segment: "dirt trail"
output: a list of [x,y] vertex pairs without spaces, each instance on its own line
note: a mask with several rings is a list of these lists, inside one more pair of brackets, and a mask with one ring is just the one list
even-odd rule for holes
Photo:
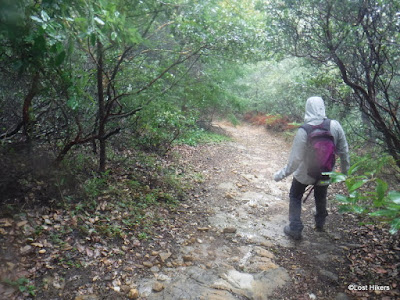
[[[139,285],[140,294],[146,299],[225,299],[349,299],[344,292],[346,288],[341,282],[337,273],[339,265],[343,262],[342,245],[337,243],[340,237],[329,235],[319,235],[312,230],[312,205],[308,204],[303,217],[306,227],[303,241],[294,243],[283,234],[283,227],[287,222],[288,203],[287,196],[290,185],[290,178],[278,183],[273,181],[273,174],[285,164],[290,150],[290,145],[281,138],[267,132],[264,128],[247,125],[235,127],[225,123],[215,124],[230,134],[233,140],[226,143],[190,149],[182,152],[182,160],[192,165],[204,177],[204,189],[192,200],[187,201],[184,205],[186,212],[193,215],[193,226],[194,232],[188,233],[188,239],[178,243],[175,256],[184,263],[179,267],[164,268],[157,273],[154,278],[142,280]],[[161,282],[162,291],[154,293],[154,285]],[[296,288],[304,283],[307,287]]]
[[[73,214],[63,209],[44,208],[25,211],[17,216],[0,218],[0,279],[19,280],[9,282],[0,280],[0,299],[34,299],[28,294],[36,291],[36,299],[97,300],[103,299],[178,300],[231,300],[235,299],[270,300],[303,300],[307,299],[330,300],[367,299],[398,299],[398,264],[399,250],[398,237],[390,235],[386,227],[360,224],[363,219],[352,214],[338,214],[336,205],[328,206],[327,233],[314,232],[314,204],[311,198],[303,205],[302,219],[305,226],[302,240],[294,242],[283,234],[283,228],[287,221],[290,178],[277,183],[273,181],[273,174],[286,164],[292,142],[259,127],[245,124],[235,127],[227,123],[217,123],[214,127],[227,133],[233,138],[228,142],[195,146],[178,146],[161,162],[175,171],[191,198],[185,197],[179,205],[165,207],[161,205],[149,206],[145,215],[158,220],[147,228],[151,233],[151,238],[140,240],[135,236],[141,232],[133,230],[121,240],[112,236],[108,238],[95,232],[99,224],[107,223],[106,229],[121,229],[124,224],[122,202],[112,193],[102,195],[95,213],[91,214],[75,209]],[[330,187],[329,197],[342,192],[343,186],[336,184]],[[116,171],[113,178],[125,182],[130,180]],[[386,293],[374,287],[387,287]],[[126,190],[128,196],[131,192],[129,184]],[[349,289],[370,287],[365,290]]]

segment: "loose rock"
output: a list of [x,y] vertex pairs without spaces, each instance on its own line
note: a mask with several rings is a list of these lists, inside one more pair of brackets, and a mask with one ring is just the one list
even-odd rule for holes
[[132,288],[132,290],[131,288],[128,294],[128,298],[131,299],[138,299],[139,297],[139,292],[136,288]]
[[169,258],[171,257],[172,253],[168,252],[161,252],[163,253],[159,253],[159,256],[162,262],[164,262]]
[[194,260],[193,256],[189,255],[183,255],[182,258],[184,262],[192,262]]
[[237,232],[237,228],[231,227],[227,227],[223,229],[223,233],[235,233]]
[[158,282],[155,282],[153,286],[152,285],[152,290],[155,292],[161,292],[165,287],[162,283]]
[[153,263],[152,263],[149,261],[144,261],[143,264],[143,266],[148,267],[146,268],[150,268],[153,267]]
[[97,300],[99,299],[97,295],[93,294],[89,295],[80,295],[75,297],[75,300]]

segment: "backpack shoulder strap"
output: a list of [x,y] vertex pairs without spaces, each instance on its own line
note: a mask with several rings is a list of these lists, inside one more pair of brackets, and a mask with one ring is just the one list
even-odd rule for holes
[[329,131],[330,130],[330,126],[331,120],[327,118],[325,119],[324,119],[322,123],[318,125],[312,125],[305,123],[301,126],[299,127],[302,128],[307,132],[308,135],[313,129],[324,129]]
[[325,118],[322,124],[321,124],[323,128],[329,131],[330,131],[330,129],[331,119],[326,118],[326,120]]
[[313,128],[312,125],[304,123],[304,124],[299,127],[299,128],[303,128],[306,132],[308,136],[309,135]]

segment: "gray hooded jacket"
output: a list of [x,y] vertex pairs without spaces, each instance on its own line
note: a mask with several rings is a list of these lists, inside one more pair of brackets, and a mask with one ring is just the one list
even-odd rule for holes
[[[275,181],[279,181],[288,176],[294,173],[294,178],[301,183],[307,185],[311,185],[315,184],[315,179],[307,175],[308,164],[307,157],[307,132],[302,128],[300,128],[295,136],[288,163],[287,165],[275,174],[274,179]],[[330,131],[334,138],[334,142],[336,147],[336,154],[340,157],[342,173],[347,173],[350,167],[348,144],[343,130],[339,122],[331,119],[330,127]],[[326,117],[325,113],[325,106],[322,98],[318,97],[311,97],[306,101],[305,123],[312,125],[320,125]]]

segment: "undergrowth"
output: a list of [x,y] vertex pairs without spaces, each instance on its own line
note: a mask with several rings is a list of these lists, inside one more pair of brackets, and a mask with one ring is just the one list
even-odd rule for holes
[[217,143],[230,140],[228,136],[220,134],[205,130],[196,130],[190,131],[188,132],[179,139],[177,140],[176,144],[184,144],[192,146],[195,146],[200,144],[213,143]]
[[277,114],[276,115],[257,112],[249,112],[244,115],[244,120],[252,124],[266,127],[268,129],[279,132],[289,132],[293,130],[298,128],[301,124],[294,122],[290,121],[288,117]]
[[[185,199],[192,183],[200,180],[198,174],[187,170],[183,170],[177,165],[178,158],[171,157],[175,162],[153,153],[133,149],[129,140],[124,141],[122,137],[112,148],[107,149],[109,161],[108,170],[103,174],[93,171],[96,167],[96,160],[89,147],[82,147],[81,151],[71,152],[57,169],[48,166],[42,169],[40,174],[32,173],[17,179],[19,186],[26,196],[21,198],[19,194],[11,194],[2,200],[0,217],[24,214],[27,210],[39,207],[41,212],[46,216],[50,212],[63,213],[63,217],[73,221],[68,229],[61,226],[58,234],[51,233],[50,240],[61,241],[72,232],[79,237],[94,236],[98,239],[118,239],[122,241],[126,238],[146,239],[152,236],[151,228],[157,223],[162,221],[162,215],[159,211],[173,209],[180,201]],[[203,130],[193,130],[179,139],[179,144],[186,144],[194,146],[203,143],[216,143],[230,139],[226,136]],[[36,226],[33,230],[36,239],[46,233],[46,224]]]

